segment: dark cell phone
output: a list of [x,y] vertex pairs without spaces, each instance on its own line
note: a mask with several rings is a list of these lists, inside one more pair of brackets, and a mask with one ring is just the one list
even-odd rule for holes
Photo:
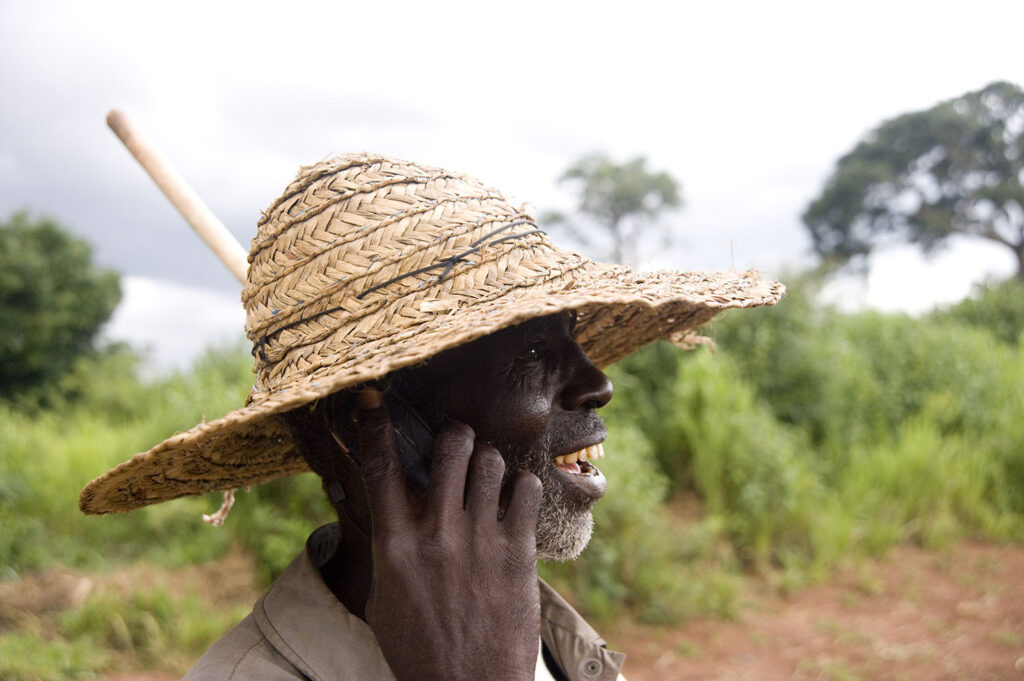
[[384,397],[388,407],[395,435],[397,449],[407,479],[414,491],[421,494],[426,490],[433,448],[434,433],[421,414],[417,411],[400,395],[392,391]]
[[[422,494],[426,489],[429,473],[434,437],[434,433],[422,415],[397,391],[383,386],[374,385],[382,394],[389,411],[400,460],[407,479],[412,489],[418,494]],[[340,425],[342,430],[346,431],[346,442],[357,443],[358,439],[354,423],[349,416],[355,407],[356,390],[332,396],[331,409],[336,415],[334,422]],[[361,454],[356,445],[350,453],[358,460],[361,460]]]

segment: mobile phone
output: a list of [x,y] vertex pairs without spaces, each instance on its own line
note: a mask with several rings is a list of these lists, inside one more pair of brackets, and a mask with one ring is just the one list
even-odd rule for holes
[[434,433],[422,415],[417,411],[398,393],[391,391],[384,398],[389,410],[399,456],[408,482],[417,494],[421,494],[426,490],[432,456]]
[[[435,434],[426,420],[396,389],[374,385],[382,394],[383,401],[387,405],[394,432],[399,458],[408,483],[415,493],[421,494],[426,490]],[[333,420],[345,433],[345,441],[353,445],[346,448],[357,462],[361,462],[361,454],[358,450],[358,434],[351,416],[355,407],[355,395],[360,391],[355,390],[334,394],[329,408],[335,415]]]

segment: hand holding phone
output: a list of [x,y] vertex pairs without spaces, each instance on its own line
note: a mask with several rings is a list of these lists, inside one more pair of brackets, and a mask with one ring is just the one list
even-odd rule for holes
[[[385,392],[373,387],[381,396],[389,411],[397,452],[408,483],[416,495],[422,495],[427,489],[435,434],[426,420],[401,393],[392,388]],[[355,391],[333,395],[330,407],[333,420],[332,427],[341,429],[345,448],[360,465],[363,457],[359,449],[359,442],[352,417],[356,408]]]
[[422,494],[427,487],[435,435],[423,416],[417,411],[400,395],[393,391],[385,398],[389,410],[392,426],[395,432],[395,440],[398,453],[407,481],[417,494]]
[[386,409],[379,391],[361,393],[356,414],[362,473],[372,524],[373,577],[365,616],[397,681],[443,681],[500,677],[509,681],[533,681],[540,630],[540,609],[536,560],[536,527],[542,484],[534,474],[520,470],[511,475],[505,513],[499,517],[505,469],[502,455],[493,447],[478,441],[472,427],[453,421],[440,430],[432,444],[433,470],[425,493],[417,500],[408,495],[408,467],[399,452],[399,443],[406,439],[417,454],[412,469],[422,464],[416,432],[423,436],[417,413],[390,398]]

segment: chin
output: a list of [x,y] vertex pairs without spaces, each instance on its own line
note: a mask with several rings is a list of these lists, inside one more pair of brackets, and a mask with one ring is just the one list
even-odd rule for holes
[[[605,478],[595,466],[588,475],[570,474],[557,469],[550,457],[551,447],[545,444],[520,456],[509,457],[512,461],[529,462],[524,467],[533,472],[541,481],[543,490],[536,531],[537,558],[552,561],[566,561],[576,559],[587,546],[592,536],[594,522],[591,510],[605,491]],[[508,447],[503,451],[499,446],[499,451],[515,452],[515,447]]]
[[575,559],[583,552],[590,540],[593,530],[593,517],[590,510],[572,510],[559,503],[551,503],[545,494],[538,521],[537,534],[537,554],[540,559],[556,561],[566,561]]

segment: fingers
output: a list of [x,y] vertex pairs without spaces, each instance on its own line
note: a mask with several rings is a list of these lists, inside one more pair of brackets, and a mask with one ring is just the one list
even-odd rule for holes
[[479,522],[496,522],[500,495],[505,469],[505,462],[495,448],[487,445],[479,445],[473,455],[466,487],[465,504],[467,513]]
[[444,527],[461,515],[480,526],[497,523],[499,504],[507,504],[502,525],[507,531],[519,534],[535,532],[541,499],[541,482],[532,472],[520,471],[512,475],[504,491],[505,462],[495,447],[476,442],[474,430],[464,423],[452,422],[435,437],[428,486],[423,498],[422,513],[416,511],[416,502],[409,496],[388,410],[379,391],[369,387],[358,395],[357,426],[361,457],[361,470],[375,532],[386,532],[414,525],[416,516],[436,527]]
[[[515,501],[517,510],[514,514],[518,524],[521,516],[523,526],[534,530],[540,498],[540,484],[535,475],[526,473],[536,484],[520,482],[513,488],[512,481],[504,488],[506,465],[499,451],[488,444],[476,442],[473,429],[459,422],[452,422],[435,439],[429,484],[424,499],[423,518],[435,526],[451,525],[460,516],[480,528],[497,522],[499,508]],[[524,474],[519,473],[513,477],[513,482]],[[516,498],[525,495],[523,499]]]
[[472,428],[461,422],[453,421],[439,433],[434,442],[428,486],[424,498],[424,515],[437,517],[442,520],[452,517],[452,514],[463,509],[465,487],[470,460],[474,450],[475,433]]
[[542,484],[538,477],[529,471],[517,471],[508,483],[511,488],[508,504],[502,523],[510,532],[535,534],[542,496]]
[[361,470],[374,529],[385,531],[396,523],[407,518],[410,512],[409,501],[406,492],[404,473],[397,453],[394,434],[387,408],[383,403],[380,392],[372,388],[367,388],[360,393],[357,399],[358,407],[357,422],[361,461]]

